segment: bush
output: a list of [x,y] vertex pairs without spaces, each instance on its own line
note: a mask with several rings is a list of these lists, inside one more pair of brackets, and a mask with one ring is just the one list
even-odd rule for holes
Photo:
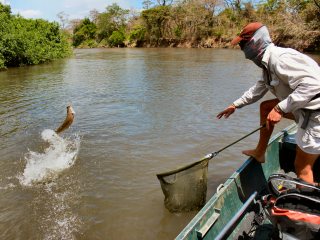
[[87,41],[95,39],[95,37],[97,29],[96,25],[87,18],[86,18],[80,23],[81,24],[74,29],[73,40],[73,44],[75,47],[85,44],[84,42]]
[[0,71],[2,69],[6,69],[5,62],[5,60],[3,56],[1,54],[0,56]]
[[94,48],[98,47],[98,43],[93,39],[88,39],[90,40],[86,40],[81,43],[78,47],[79,48]]
[[0,32],[1,36],[0,41],[0,68],[37,64],[49,61],[54,59],[66,57],[71,54],[71,48],[65,36],[60,31],[58,23],[53,23],[40,19],[35,20],[22,18],[21,16],[16,16],[12,15],[6,11],[1,11],[4,9],[2,4],[0,4]]
[[122,47],[124,46],[125,36],[123,32],[121,31],[113,31],[112,35],[108,38],[108,43],[110,47]]
[[130,43],[135,42],[143,41],[145,36],[146,30],[144,26],[140,25],[136,25],[129,34],[128,38]]

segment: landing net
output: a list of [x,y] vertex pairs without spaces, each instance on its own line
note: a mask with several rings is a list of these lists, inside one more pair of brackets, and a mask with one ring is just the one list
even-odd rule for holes
[[201,160],[195,163],[189,165],[183,168],[178,169],[173,171],[161,174],[157,174],[163,192],[165,197],[164,203],[166,208],[171,212],[186,212],[201,209],[204,205],[206,201],[207,185],[207,181],[208,165],[209,159]]

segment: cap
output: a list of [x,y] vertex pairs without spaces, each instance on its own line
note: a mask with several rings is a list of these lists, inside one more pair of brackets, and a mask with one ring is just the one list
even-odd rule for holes
[[242,30],[238,35],[238,36],[234,38],[231,42],[232,45],[236,45],[237,44],[242,40],[249,40],[254,34],[257,30],[263,26],[263,24],[259,22],[253,22],[255,23],[251,23],[245,26]]

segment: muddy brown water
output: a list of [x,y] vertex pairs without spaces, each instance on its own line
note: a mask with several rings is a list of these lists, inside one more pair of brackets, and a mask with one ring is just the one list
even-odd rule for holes
[[[163,196],[156,174],[196,161],[208,153],[218,150],[258,127],[258,103],[239,110],[227,120],[216,120],[216,114],[238,97],[260,77],[260,70],[245,58],[240,50],[216,49],[85,49],[75,51],[71,58],[37,66],[14,68],[0,72],[0,192],[0,239],[9,239],[172,239],[180,232],[196,213],[171,214],[163,205]],[[240,151],[255,146],[258,135],[254,135],[225,150],[209,163],[209,187],[207,199],[215,192],[215,188],[221,183],[247,159]],[[76,115],[73,125],[61,135],[62,139],[50,146],[42,137],[45,129],[55,129],[63,121],[68,103],[73,105]],[[77,145],[72,151],[76,157],[70,162],[69,147],[69,143]],[[277,126],[278,131],[288,125],[290,121],[284,121]]]

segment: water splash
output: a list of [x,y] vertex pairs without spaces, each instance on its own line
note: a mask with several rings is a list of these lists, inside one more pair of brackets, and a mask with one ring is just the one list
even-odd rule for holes
[[62,171],[69,168],[74,164],[80,148],[80,137],[76,134],[74,138],[66,139],[62,138],[52,130],[46,128],[41,134],[42,139],[50,145],[46,146],[43,152],[39,152],[29,151],[24,156],[26,164],[23,174],[19,178],[20,184],[24,186],[30,186],[33,184],[50,181],[55,179]]

